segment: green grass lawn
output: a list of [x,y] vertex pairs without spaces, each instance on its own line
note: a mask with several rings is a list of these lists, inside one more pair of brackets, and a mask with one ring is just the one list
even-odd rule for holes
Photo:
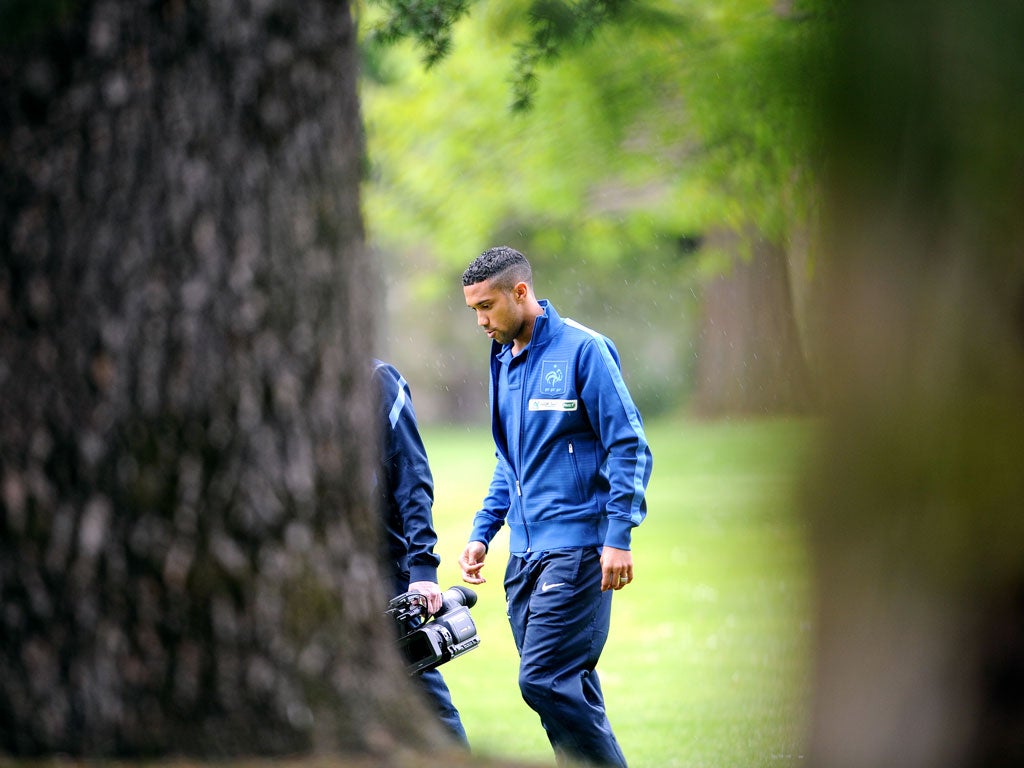
[[[635,583],[615,595],[611,634],[599,667],[611,721],[632,768],[783,766],[800,762],[804,732],[811,633],[809,567],[802,524],[794,504],[795,479],[809,440],[809,424],[795,421],[726,422],[713,424],[672,421],[647,425],[655,466],[648,496],[648,518],[633,537]],[[503,530],[492,544],[473,615],[482,642],[478,648],[442,667],[476,753],[553,763],[552,753],[538,719],[522,700],[516,683],[518,660],[506,617],[501,581],[507,554],[507,532]],[[441,588],[462,582],[456,563],[493,470],[493,449],[487,429],[429,428],[423,431],[436,482],[435,523],[440,537]]]

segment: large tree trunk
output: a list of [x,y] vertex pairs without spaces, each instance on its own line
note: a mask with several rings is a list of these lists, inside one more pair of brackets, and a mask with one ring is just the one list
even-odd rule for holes
[[19,754],[276,753],[310,749],[380,750],[397,742],[440,743],[441,731],[412,702],[381,612],[385,596],[375,557],[377,526],[368,491],[374,457],[368,371],[376,287],[363,242],[358,196],[362,147],[356,88],[356,40],[349,5],[335,0],[42,2],[6,5],[0,52],[0,324],[0,448],[2,455],[0,515],[0,750]]
[[810,509],[817,566],[820,634],[810,763],[820,766],[927,768],[1024,765],[1024,291],[1024,113],[1020,102],[1024,87],[1024,7],[1018,2],[978,3],[962,0],[902,4],[879,0],[843,3],[835,34],[824,42],[822,60],[834,65],[826,100],[828,176],[825,212],[826,331],[820,357],[827,365],[828,421],[819,462],[811,471]]
[[725,261],[722,271],[704,284],[695,377],[695,390],[690,409],[700,416],[759,415],[806,413],[813,404],[812,387],[797,325],[786,251],[779,245],[760,237],[754,228],[742,232],[719,230],[707,236],[704,247],[715,251]]

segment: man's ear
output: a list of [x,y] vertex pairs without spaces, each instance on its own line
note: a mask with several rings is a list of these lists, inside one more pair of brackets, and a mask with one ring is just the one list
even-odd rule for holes
[[513,288],[513,295],[516,300],[520,302],[526,299],[529,292],[529,288],[526,283],[521,281],[515,284]]

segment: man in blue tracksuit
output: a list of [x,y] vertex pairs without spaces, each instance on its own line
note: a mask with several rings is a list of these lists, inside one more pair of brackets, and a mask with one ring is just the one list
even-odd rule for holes
[[[382,476],[378,476],[379,502],[383,518],[387,562],[392,580],[392,597],[411,590],[427,595],[429,611],[433,614],[441,608],[442,594],[437,582],[437,569],[441,559],[433,551],[437,538],[432,522],[433,482],[424,445],[421,438],[407,382],[394,367],[379,360],[373,360],[373,374],[379,409],[381,434],[379,440]],[[444,725],[458,742],[468,747],[467,737],[458,712],[452,702],[449,690],[437,668],[419,673],[416,677]]]
[[627,766],[607,718],[596,666],[608,634],[612,592],[632,582],[631,531],[646,515],[645,491],[652,469],[652,457],[638,412],[622,379],[617,351],[609,339],[570,320],[561,318],[550,303],[534,298],[531,266],[521,253],[505,246],[488,250],[471,263],[462,276],[466,304],[475,311],[477,322],[492,340],[490,364],[490,400],[497,464],[489,490],[460,560],[464,581],[479,585],[488,543],[506,521],[510,529],[510,556],[504,580],[510,624],[521,657],[519,683],[524,700],[538,713],[558,758],[604,766]]

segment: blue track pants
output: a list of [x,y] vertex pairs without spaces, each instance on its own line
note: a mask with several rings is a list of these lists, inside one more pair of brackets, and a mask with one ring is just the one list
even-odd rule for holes
[[524,699],[539,716],[558,759],[567,758],[593,765],[626,768],[626,762],[607,717],[599,679],[595,668],[609,632],[612,592],[600,592],[601,571],[599,550],[590,548],[546,552],[532,560],[511,556],[506,570],[505,583],[509,619],[520,658],[519,684]]

